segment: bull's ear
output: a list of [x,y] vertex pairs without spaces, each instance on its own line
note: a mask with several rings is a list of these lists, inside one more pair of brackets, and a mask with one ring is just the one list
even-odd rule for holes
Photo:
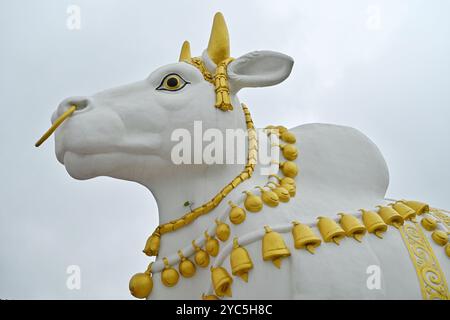
[[294,61],[291,57],[277,52],[267,51],[255,51],[244,55],[231,62],[227,68],[231,91],[236,92],[245,87],[262,87],[275,85],[285,80],[289,75],[292,69]]

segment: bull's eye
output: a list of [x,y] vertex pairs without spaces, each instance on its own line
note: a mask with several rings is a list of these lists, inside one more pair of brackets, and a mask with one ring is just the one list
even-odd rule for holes
[[159,90],[172,91],[177,91],[185,87],[189,82],[185,81],[180,75],[173,73],[165,76],[158,87],[155,89]]

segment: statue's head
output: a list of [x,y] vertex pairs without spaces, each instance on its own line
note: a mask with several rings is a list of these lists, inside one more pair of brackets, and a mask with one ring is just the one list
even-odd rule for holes
[[[244,119],[237,95],[240,89],[247,87],[260,87],[278,84],[288,77],[293,65],[293,59],[281,53],[266,51],[255,51],[242,56],[234,60],[229,59],[230,55],[228,32],[223,16],[219,13],[215,17],[208,46],[200,58],[191,58],[188,41],[183,44],[179,62],[166,65],[155,70],[145,80],[100,92],[91,96],[81,97],[70,97],[61,102],[52,117],[52,123],[73,105],[77,109],[57,130],[55,136],[55,147],[57,159],[64,165],[71,176],[77,179],[87,179],[99,176],[107,176],[136,181],[141,174],[149,171],[162,172],[171,166],[171,150],[175,143],[170,140],[174,130],[181,128],[193,133],[194,121],[202,121],[203,130],[210,128],[224,130],[228,128],[245,127],[245,123],[238,123],[236,119]],[[226,71],[225,85],[220,90],[216,90],[213,77],[219,70],[221,64]],[[231,106],[226,104],[229,98]]]

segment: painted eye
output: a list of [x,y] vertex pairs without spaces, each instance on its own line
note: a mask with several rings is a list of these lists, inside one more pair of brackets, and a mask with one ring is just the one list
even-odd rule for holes
[[182,77],[177,74],[172,73],[165,76],[161,82],[161,84],[155,89],[159,90],[172,91],[176,91],[180,90],[186,86],[186,84],[189,84],[189,82],[185,81]]

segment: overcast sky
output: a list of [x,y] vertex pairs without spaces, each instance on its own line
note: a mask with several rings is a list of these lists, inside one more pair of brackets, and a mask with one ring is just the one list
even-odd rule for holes
[[[82,0],[60,1],[5,0],[0,2],[0,137],[1,141],[0,194],[0,299],[55,298],[67,299],[94,298],[131,298],[128,292],[128,278],[148,265],[148,259],[141,251],[146,239],[158,223],[156,203],[150,193],[138,184],[105,178],[82,181],[73,180],[56,160],[52,138],[37,150],[33,144],[49,125],[51,114],[62,99],[75,95],[89,95],[103,89],[143,79],[157,67],[177,61],[182,40],[189,39],[194,54],[198,55],[206,47],[213,15],[219,10],[224,13],[230,32],[232,56],[237,57],[253,50],[264,49],[277,51],[293,56],[295,63],[292,75],[282,84],[275,87],[242,91],[240,98],[249,105],[256,124],[260,127],[270,124],[283,124],[289,127],[314,122],[348,125],[359,129],[374,141],[384,155],[390,170],[388,197],[422,199],[437,207],[450,208],[449,186],[450,140],[450,1],[419,1],[316,1],[231,1],[114,1]],[[66,268],[74,264],[81,268],[81,290],[68,290]],[[81,10],[81,30],[67,29],[67,6],[78,5]]]

